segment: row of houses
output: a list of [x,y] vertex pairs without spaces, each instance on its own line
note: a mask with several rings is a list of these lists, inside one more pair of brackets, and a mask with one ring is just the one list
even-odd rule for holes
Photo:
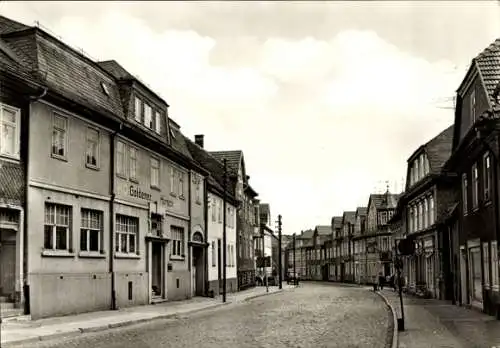
[[[406,291],[421,296],[451,301],[455,304],[476,307],[491,315],[500,316],[499,266],[500,214],[499,196],[500,192],[500,38],[474,58],[456,93],[454,123],[414,151],[407,161],[406,183],[404,192],[395,194],[389,192],[370,195],[368,205],[332,218],[331,226],[320,226],[297,235],[295,249],[290,243],[287,248],[287,266],[292,267],[295,258],[296,268],[302,278],[367,283],[375,282],[377,275],[391,275],[395,273],[395,259],[401,262]],[[403,239],[411,247],[402,251],[397,246]],[[323,242],[320,236],[328,234],[329,238]]]
[[[206,151],[203,134],[189,140],[168,113],[169,104],[149,87],[127,71],[116,60],[95,61],[73,49],[46,31],[0,16],[0,298],[4,315],[29,314],[35,318],[117,308],[199,296],[215,296],[221,292],[223,272],[225,266],[228,292],[255,286],[255,249],[261,248],[255,237],[267,235],[260,232],[270,221],[269,204],[260,213],[258,194],[251,185],[242,151]],[[227,237],[226,250],[222,249],[224,225]]]

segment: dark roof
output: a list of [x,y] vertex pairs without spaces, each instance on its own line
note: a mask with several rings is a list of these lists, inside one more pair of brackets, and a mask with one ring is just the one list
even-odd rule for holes
[[341,228],[342,224],[343,216],[336,216],[332,217],[332,225],[333,229],[337,229]]
[[238,169],[239,171],[241,161],[243,156],[243,152],[240,150],[232,150],[228,151],[211,151],[210,153],[221,162],[223,162],[224,157],[225,158],[227,162],[228,171],[229,171],[234,175],[238,175]]
[[[119,90],[114,78],[97,64],[83,55],[39,28],[24,26],[22,30],[15,32],[11,28],[20,28],[19,23],[3,17],[0,21],[0,31],[4,42],[18,57],[27,71],[34,72],[41,76],[44,83],[50,90],[59,94],[68,99],[79,103],[99,113],[107,113],[123,119],[123,110]],[[104,92],[102,84],[106,85],[109,95]]]
[[20,31],[25,30],[30,28],[30,27],[23,24],[0,15],[0,35],[5,34],[12,32]]
[[20,204],[24,199],[24,173],[22,167],[18,164],[8,162],[0,161],[0,199],[7,202]]
[[357,207],[356,212],[356,216],[366,216],[367,214],[367,207]]
[[382,194],[371,194],[368,201],[372,201],[375,206],[377,210],[382,209],[391,209],[396,208],[398,200],[400,196],[400,194],[393,194],[387,191],[386,193]]
[[426,144],[424,146],[429,160],[430,172],[436,174],[440,173],[444,165],[449,158],[451,154],[452,149],[453,133],[453,125],[451,125],[431,140]]
[[355,216],[356,212],[354,211],[346,211],[343,213],[343,217],[342,222],[343,224],[348,223],[354,224],[355,222]]
[[323,236],[331,235],[332,231],[331,226],[325,225],[319,225],[315,227],[316,232],[317,230],[318,235]]
[[305,230],[307,231],[303,231],[301,235],[299,237],[303,239],[308,239],[313,237],[314,235],[314,230]]
[[477,64],[484,82],[488,96],[492,104],[496,103],[494,96],[495,87],[496,88],[500,82],[500,38],[498,38],[485,49],[475,58],[473,59]]
[[[223,183],[224,169],[222,163],[219,161],[209,153],[186,137],[183,135],[184,141],[188,148],[193,159],[200,165],[210,173],[208,179],[208,183],[212,188],[216,189],[219,193],[223,193]],[[228,180],[227,191],[230,195],[234,197],[234,186],[229,184]]]

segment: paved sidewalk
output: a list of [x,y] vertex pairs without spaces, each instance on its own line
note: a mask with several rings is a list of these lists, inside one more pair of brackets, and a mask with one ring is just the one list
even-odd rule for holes
[[[461,348],[485,348],[500,347],[500,321],[479,311],[453,305],[449,302],[431,299],[424,299],[403,295],[403,302],[405,318],[405,331],[399,333],[399,348],[428,348],[446,347]],[[380,292],[392,305],[396,312],[398,318],[401,318],[400,303],[398,293],[391,290],[384,290]]]
[[[197,297],[182,301],[165,302],[158,304],[125,308],[114,311],[101,311],[68,316],[42,319],[37,320],[15,319],[4,320],[1,326],[1,339],[2,347],[19,346],[28,341],[44,340],[62,336],[73,336],[88,332],[102,331],[112,328],[136,324],[157,319],[176,318],[181,315],[219,307],[233,303],[240,303],[258,297],[283,291],[276,287],[269,287],[269,292],[266,292],[266,287],[258,287],[227,295],[226,303],[222,303],[222,297],[213,298]],[[289,290],[295,287],[283,284],[283,290]]]

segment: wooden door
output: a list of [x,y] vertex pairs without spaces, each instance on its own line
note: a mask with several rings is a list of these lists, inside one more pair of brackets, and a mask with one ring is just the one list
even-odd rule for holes
[[7,241],[3,241],[0,247],[0,294],[5,296],[14,295],[15,291],[15,283],[16,261],[16,246],[15,242]]

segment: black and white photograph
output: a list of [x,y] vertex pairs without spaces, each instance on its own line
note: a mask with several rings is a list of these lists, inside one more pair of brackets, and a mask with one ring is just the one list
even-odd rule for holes
[[500,348],[500,0],[242,1],[26,1],[0,0],[0,348]]

